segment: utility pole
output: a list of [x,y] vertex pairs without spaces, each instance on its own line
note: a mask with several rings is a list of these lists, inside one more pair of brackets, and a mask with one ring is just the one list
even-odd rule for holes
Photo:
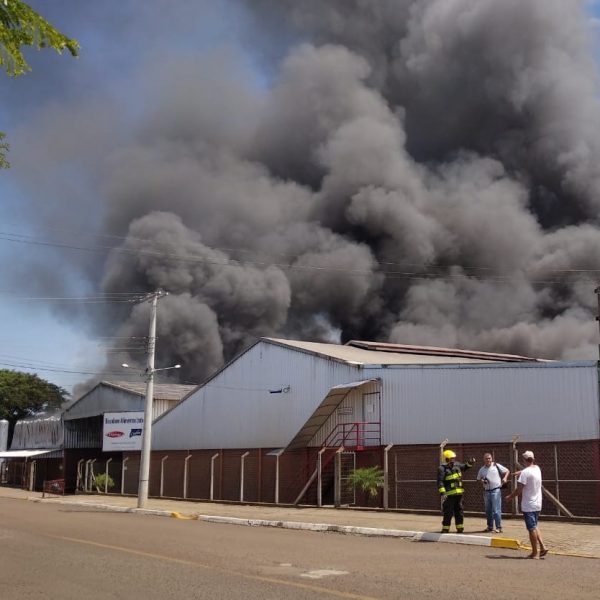
[[141,454],[138,491],[138,508],[145,508],[148,497],[149,471],[151,451],[151,433],[154,381],[155,348],[156,344],[156,329],[157,307],[158,298],[163,295],[163,291],[160,290],[150,295],[151,311],[148,341],[147,355],[146,382],[146,390],[143,431]]
[[153,404],[155,364],[156,332],[157,309],[158,299],[168,294],[160,289],[144,298],[150,301],[151,309],[147,354],[146,383],[146,390],[142,444],[138,491],[138,508],[145,508],[148,498],[149,476],[151,452],[151,434],[153,411]]
[[[169,294],[160,289],[155,292],[149,294],[142,298],[140,302],[150,301],[151,307],[151,312],[147,351],[147,366],[144,372],[146,379],[146,390],[142,441],[138,488],[138,508],[145,508],[148,499],[149,477],[151,453],[151,434],[153,411],[154,379],[154,374],[158,371],[181,368],[181,364],[155,369],[156,326],[158,298],[159,299]],[[123,363],[122,367],[129,368],[129,364]]]

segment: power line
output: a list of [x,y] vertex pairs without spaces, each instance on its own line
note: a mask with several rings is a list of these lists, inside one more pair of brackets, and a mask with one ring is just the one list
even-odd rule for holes
[[[418,270],[386,270],[352,269],[337,267],[313,265],[302,265],[272,261],[243,260],[243,262],[229,259],[221,261],[199,256],[185,256],[174,253],[129,248],[121,246],[87,246],[53,242],[46,242],[25,238],[30,236],[0,231],[0,239],[20,243],[96,252],[108,250],[127,255],[153,256],[183,262],[230,267],[253,266],[264,268],[272,266],[284,270],[331,273],[343,273],[355,276],[374,276],[381,275],[388,279],[417,280],[457,279],[474,278],[474,275],[464,274],[440,273],[439,269],[459,268],[463,270],[492,271],[493,267],[458,265],[420,265],[408,263],[378,262],[374,266],[417,266]],[[532,279],[523,273],[519,276],[479,275],[475,278],[500,283],[525,280],[532,284],[550,285],[559,284],[573,284],[574,280],[556,279]],[[600,269],[545,269],[543,272],[566,275],[600,274]],[[150,243],[152,240],[141,238],[126,238],[118,236],[103,236],[123,240],[136,240]],[[595,283],[596,279],[579,278],[576,282],[586,282]],[[210,250],[223,251],[227,250],[213,246]],[[49,300],[61,300],[58,298],[49,298]],[[242,250],[249,253],[256,251]],[[439,271],[431,273],[431,269]]]

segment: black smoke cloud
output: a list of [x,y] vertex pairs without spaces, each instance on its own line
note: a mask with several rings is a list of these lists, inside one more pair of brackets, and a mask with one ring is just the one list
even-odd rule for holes
[[[34,184],[53,194],[52,218],[77,222],[87,213],[99,214],[100,231],[124,238],[101,262],[70,263],[106,292],[148,292],[160,287],[170,292],[159,304],[158,361],[163,364],[183,363],[183,381],[200,380],[259,336],[269,335],[318,340],[372,339],[522,353],[551,358],[593,358],[596,352],[594,277],[599,251],[600,146],[597,72],[583,2],[572,0],[271,0],[238,1],[245,14],[242,37],[269,80],[257,86],[238,52],[222,48],[191,57],[169,51],[145,57],[129,84],[144,91],[144,104],[128,122],[116,102],[97,102],[38,119],[27,150],[40,158]],[[60,163],[76,164],[83,181],[95,184],[76,212],[63,198],[64,185],[52,179],[51,171]],[[141,336],[147,332],[148,306],[109,313],[102,325],[123,336]],[[51,161],[41,157],[52,136],[60,138]],[[83,160],[79,140],[89,140],[97,140]],[[75,117],[78,130],[67,127]]]

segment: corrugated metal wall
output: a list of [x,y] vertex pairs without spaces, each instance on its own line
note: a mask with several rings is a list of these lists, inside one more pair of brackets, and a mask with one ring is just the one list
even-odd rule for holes
[[30,449],[39,449],[56,448],[62,446],[64,437],[63,427],[63,423],[60,415],[54,415],[46,417],[31,418],[18,421],[15,425],[11,446],[11,450]]
[[67,449],[77,449],[90,448],[102,449],[103,418],[101,414],[100,416],[70,420],[64,422],[64,447]]
[[[333,385],[362,379],[362,368],[344,364],[329,359],[263,342],[259,342],[184,402],[158,420],[153,427],[152,449],[242,448],[275,447],[285,446],[299,430]],[[269,392],[287,388],[288,392],[274,393]]]
[[[595,362],[560,363],[484,364],[479,365],[353,366],[261,341],[221,372],[204,387],[155,423],[153,430],[153,449],[174,449],[285,447],[334,385],[376,377],[382,378],[381,413],[383,444],[422,444],[439,443],[445,438],[470,443],[510,440],[516,433],[531,441],[552,441],[594,439],[599,438],[598,370]],[[311,444],[319,445],[337,423],[356,421],[361,399],[357,392],[350,395]],[[288,388],[289,392],[269,393]]]
[[382,408],[382,443],[407,444],[439,443],[445,439],[467,443],[508,441],[515,433],[530,441],[552,441],[598,439],[599,433],[598,370],[595,362],[588,361],[577,363],[555,363],[435,367],[423,366],[366,370],[365,375],[383,377]]

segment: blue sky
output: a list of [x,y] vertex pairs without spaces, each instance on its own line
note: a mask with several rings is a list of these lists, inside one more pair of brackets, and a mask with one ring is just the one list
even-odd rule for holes
[[[210,52],[233,52],[258,87],[267,85],[268,77],[242,45],[246,23],[244,14],[234,4],[224,0],[154,0],[150,3],[128,0],[95,3],[78,0],[35,0],[30,3],[62,31],[80,40],[81,57],[76,60],[47,51],[28,53],[33,72],[17,79],[5,78],[0,90],[0,129],[9,135],[12,169],[0,173],[0,262],[5,276],[0,287],[0,313],[3,325],[0,335],[0,368],[13,368],[33,372],[70,390],[104,365],[103,339],[100,332],[87,326],[83,320],[74,318],[69,305],[60,300],[41,300],[51,297],[52,279],[60,282],[57,288],[68,289],[71,296],[87,296],[95,291],[86,278],[77,279],[64,265],[76,261],[85,266],[85,254],[74,248],[59,249],[37,243],[47,239],[69,241],[73,246],[82,245],[81,238],[91,238],[95,231],[95,222],[102,217],[96,211],[101,202],[95,198],[98,183],[83,176],[89,161],[101,161],[106,149],[119,140],[105,139],[100,129],[96,140],[81,140],[81,145],[68,149],[73,158],[68,164],[52,164],[54,145],[71,144],[73,139],[57,131],[52,144],[41,148],[35,144],[36,127],[52,133],[53,116],[83,105],[97,114],[108,107],[118,107],[121,134],[125,136],[143,110],[152,87],[140,74],[154,71],[158,82],[164,56],[183,60]],[[68,201],[85,203],[89,210],[58,221],[53,213],[52,200],[46,201],[46,186],[57,180],[63,181]],[[587,5],[594,31],[600,32],[600,0],[588,0]],[[37,169],[41,161],[45,164],[43,174]],[[107,110],[107,119],[116,112]]]
[[[166,52],[184,57],[230,47],[240,52],[237,42],[241,16],[229,2],[179,0],[175,3],[157,0],[146,6],[132,0],[96,3],[64,0],[53,1],[33,0],[30,4],[59,29],[79,40],[82,54],[78,59],[48,51],[27,53],[32,72],[16,79],[6,79],[0,89],[0,130],[7,133],[11,147],[11,169],[0,173],[0,262],[6,275],[0,287],[0,313],[3,325],[0,335],[0,368],[10,368],[33,372],[69,390],[104,365],[104,341],[80,320],[69,317],[69,304],[59,300],[42,300],[38,298],[60,296],[40,292],[39,272],[44,272],[48,279],[65,277],[64,263],[81,258],[77,250],[39,246],[32,242],[50,237],[54,240],[73,240],[79,233],[94,232],[93,222],[99,215],[89,214],[87,223],[52,222],[52,207],[44,203],[44,184],[51,176],[69,180],[73,201],[78,202],[81,194],[94,195],[88,180],[79,181],[78,164],[54,165],[54,176],[47,173],[37,181],[23,182],[35,179],[36,159],[53,153],[53,147],[30,152],[21,138],[22,131],[31,136],[32,122],[50,129],[52,113],[96,100],[100,106],[107,103],[117,104],[123,116],[123,128],[134,122],[147,93],[138,80],[138,72],[154,62],[158,64]],[[69,297],[86,296],[93,292],[85,280],[68,282]],[[32,219],[31,210],[48,212],[47,220]]]

